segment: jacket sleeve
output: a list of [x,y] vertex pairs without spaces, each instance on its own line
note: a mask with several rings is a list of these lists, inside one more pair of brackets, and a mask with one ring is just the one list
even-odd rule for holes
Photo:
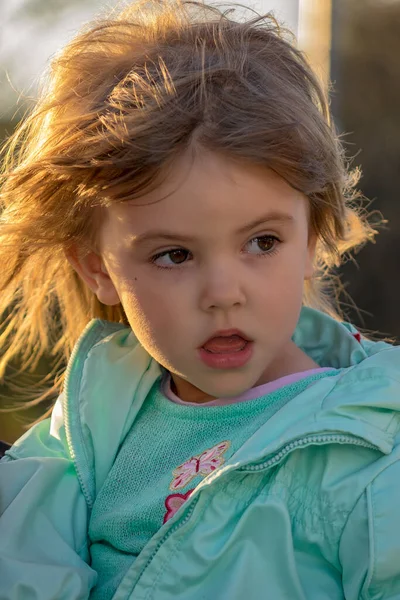
[[400,461],[396,460],[382,471],[369,485],[351,513],[342,536],[340,548],[340,558],[343,569],[343,584],[346,600],[400,600]]
[[96,582],[97,574],[89,565],[89,554],[87,542],[88,508],[69,452],[62,415],[62,402],[60,396],[54,408],[52,418],[41,422],[33,427],[17,441],[0,462],[0,600],[19,600],[23,598],[34,600],[79,600],[87,599]]

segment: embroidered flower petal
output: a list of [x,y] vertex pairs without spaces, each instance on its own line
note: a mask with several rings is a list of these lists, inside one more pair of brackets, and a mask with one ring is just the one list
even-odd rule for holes
[[190,496],[194,490],[193,488],[184,494],[172,494],[167,497],[165,501],[165,506],[167,510],[166,514],[164,516],[163,523],[165,523],[171,518]]

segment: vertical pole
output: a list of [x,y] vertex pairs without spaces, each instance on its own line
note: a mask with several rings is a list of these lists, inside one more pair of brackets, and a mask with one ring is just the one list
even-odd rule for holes
[[299,0],[299,22],[298,37],[299,47],[304,51],[317,75],[327,90],[330,74],[331,29],[332,25],[332,0]]

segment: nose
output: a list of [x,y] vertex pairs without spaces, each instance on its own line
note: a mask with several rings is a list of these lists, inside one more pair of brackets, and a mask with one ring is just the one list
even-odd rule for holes
[[222,261],[204,270],[201,286],[201,297],[200,302],[202,310],[206,311],[218,309],[226,311],[236,306],[237,307],[245,304],[246,300],[241,274],[236,265],[228,264]]

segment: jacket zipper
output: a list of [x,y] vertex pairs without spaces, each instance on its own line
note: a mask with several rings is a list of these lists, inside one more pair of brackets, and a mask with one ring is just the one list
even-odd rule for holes
[[354,436],[334,434],[326,434],[324,435],[310,435],[298,440],[292,442],[283,447],[276,455],[264,462],[257,465],[252,465],[240,467],[237,469],[243,472],[252,472],[267,469],[277,464],[288,454],[293,450],[306,446],[308,444],[322,445],[328,443],[350,444],[377,450],[377,446],[363,440]]
[[[298,448],[304,447],[311,444],[322,445],[328,443],[338,443],[355,445],[373,449],[378,449],[376,446],[354,436],[334,434],[327,434],[323,435],[310,435],[295,441],[289,443],[282,448],[276,455],[264,462],[258,465],[253,465],[238,467],[235,470],[243,472],[249,472],[260,471],[264,469],[268,469],[282,461],[290,452]],[[171,528],[157,544],[153,552],[146,563],[143,567],[137,579],[138,583],[144,572],[153,560],[159,549],[173,533],[186,524],[190,519],[198,500],[198,495],[187,508],[188,511],[185,517]]]

